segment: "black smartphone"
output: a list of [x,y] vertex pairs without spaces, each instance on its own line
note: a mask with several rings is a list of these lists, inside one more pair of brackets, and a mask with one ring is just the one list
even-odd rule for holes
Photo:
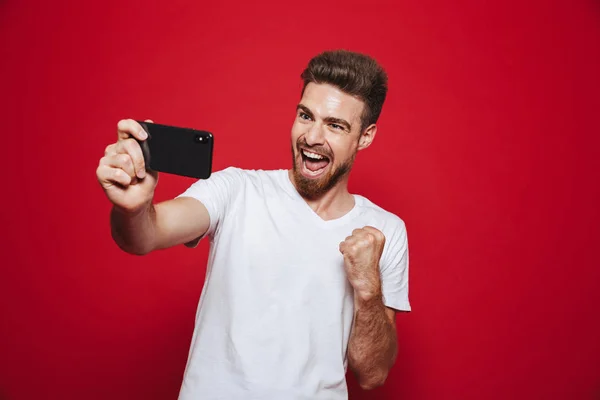
[[213,136],[210,132],[198,130],[137,121],[149,135],[145,141],[139,141],[143,154],[146,167],[155,171],[200,179],[206,179],[210,177],[212,168]]

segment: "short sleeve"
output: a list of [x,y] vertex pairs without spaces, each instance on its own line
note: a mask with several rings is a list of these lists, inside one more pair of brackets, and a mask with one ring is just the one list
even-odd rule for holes
[[393,230],[387,232],[386,239],[386,248],[380,264],[380,268],[384,301],[385,306],[401,311],[410,311],[411,307],[409,302],[408,291],[408,282],[409,260],[407,234],[404,222],[398,218],[398,222],[394,224]]
[[243,174],[241,169],[230,167],[221,171],[215,172],[207,180],[199,180],[194,183],[183,193],[176,197],[190,197],[198,200],[205,206],[209,213],[210,223],[208,231],[202,236],[191,242],[185,245],[189,247],[195,247],[203,237],[208,236],[213,237],[220,223],[228,211],[235,193],[239,193],[243,182]]

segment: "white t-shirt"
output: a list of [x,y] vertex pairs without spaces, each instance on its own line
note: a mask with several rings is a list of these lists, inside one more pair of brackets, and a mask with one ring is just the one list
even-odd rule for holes
[[246,400],[347,399],[346,372],[346,351],[353,319],[353,291],[346,277],[339,244],[357,228],[373,226],[385,233],[386,241],[380,264],[384,305],[395,309],[409,311],[408,290],[408,258],[406,230],[402,220],[361,196],[355,195],[355,207],[341,218],[325,221],[314,212],[294,188],[286,170],[256,171],[228,168],[193,184],[182,196],[196,198],[204,204],[210,214],[210,228],[206,234],[210,239],[210,251],[205,284],[200,298],[189,356],[180,393],[179,400],[242,399]]

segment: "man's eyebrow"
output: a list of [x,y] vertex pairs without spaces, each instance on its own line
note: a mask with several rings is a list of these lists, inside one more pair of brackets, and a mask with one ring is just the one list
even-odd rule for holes
[[297,110],[301,110],[305,113],[312,118],[314,118],[314,116],[310,109],[309,108],[302,104],[298,104],[297,106]]
[[347,129],[349,131],[351,131],[351,124],[345,120],[343,119],[332,117],[328,117],[323,120],[329,123],[332,123],[340,125]]
[[[334,117],[327,117],[323,120],[328,123],[332,123],[337,124],[342,126],[349,131],[351,131],[352,126],[349,122],[343,119]],[[297,106],[297,110],[301,110],[305,113],[310,117],[314,119],[314,115],[313,114],[309,108],[302,104],[298,104]]]

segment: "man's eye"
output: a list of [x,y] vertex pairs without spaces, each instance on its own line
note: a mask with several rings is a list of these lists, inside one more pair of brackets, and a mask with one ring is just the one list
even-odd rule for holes
[[335,124],[330,124],[331,127],[337,130],[342,130],[344,129],[341,125]]
[[300,112],[300,118],[306,120],[310,120],[310,116],[307,114],[303,112]]

